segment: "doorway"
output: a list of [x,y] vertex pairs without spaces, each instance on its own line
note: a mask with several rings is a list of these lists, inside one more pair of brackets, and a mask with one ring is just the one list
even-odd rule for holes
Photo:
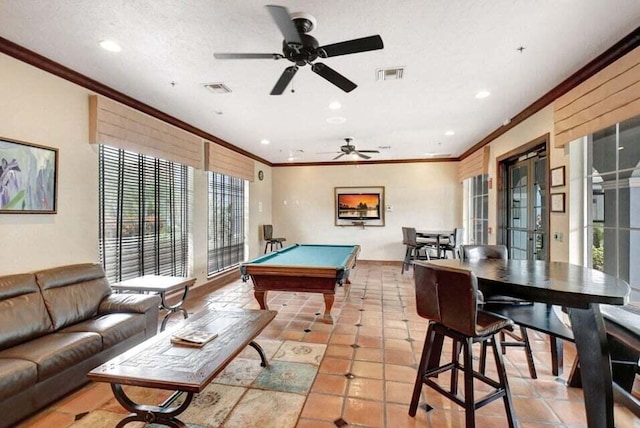
[[539,140],[534,148],[525,148],[517,154],[511,156],[499,162],[499,169],[502,173],[502,218],[500,241],[508,247],[509,253],[509,258],[519,260],[548,260],[549,248],[549,236],[548,231],[549,217],[547,205],[548,201],[548,162],[545,140],[541,145]]

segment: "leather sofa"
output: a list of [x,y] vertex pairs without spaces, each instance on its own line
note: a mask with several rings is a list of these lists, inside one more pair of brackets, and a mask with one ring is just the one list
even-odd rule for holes
[[157,295],[114,294],[101,266],[97,264],[75,264],[29,273],[0,276],[0,427],[10,426],[88,382],[87,373],[92,369],[139,343],[156,334],[160,299]]

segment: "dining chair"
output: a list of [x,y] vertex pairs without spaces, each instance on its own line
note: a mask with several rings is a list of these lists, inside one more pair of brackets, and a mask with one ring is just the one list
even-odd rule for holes
[[279,248],[283,248],[283,243],[287,239],[283,237],[279,237],[273,238],[273,226],[269,224],[265,224],[263,227],[263,238],[265,242],[265,246],[264,253],[267,254],[267,250],[268,246],[272,252],[275,244],[276,251]]
[[450,251],[453,259],[460,258],[459,250],[464,238],[463,236],[464,232],[464,228],[455,228],[454,233],[450,235],[448,241],[441,245],[441,250],[444,258],[446,258],[447,252]]
[[[475,410],[499,398],[503,399],[509,428],[516,426],[516,419],[502,354],[499,349],[500,343],[495,334],[512,325],[512,320],[478,309],[477,279],[473,272],[467,270],[428,265],[418,261],[414,266],[414,274],[417,315],[430,320],[411,401],[409,411],[410,416],[415,416],[423,385],[426,385],[464,408],[467,428],[475,427]],[[498,380],[486,376],[473,368],[473,343],[491,343],[495,358]],[[433,351],[441,351],[441,346],[435,346],[439,336],[453,339],[454,347],[450,362],[434,367],[429,367],[431,360],[440,363],[441,355],[431,355]],[[474,378],[493,388],[478,400],[474,398]],[[451,370],[451,381],[447,390],[432,378]],[[464,386],[463,397],[458,393],[458,370],[464,373]],[[463,362],[458,361],[462,350]],[[427,404],[427,411],[434,409]]]
[[412,227],[402,227],[403,239],[403,243],[406,247],[404,260],[402,265],[401,274],[403,274],[405,270],[407,270],[414,260],[424,259],[425,260],[429,260],[429,256],[428,251],[429,243],[418,239],[417,236],[416,229]]

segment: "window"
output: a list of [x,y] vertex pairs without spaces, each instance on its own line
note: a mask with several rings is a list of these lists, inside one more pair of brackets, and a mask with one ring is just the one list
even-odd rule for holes
[[479,245],[488,244],[488,175],[484,174],[467,179],[463,181],[465,200],[465,216],[464,223],[467,236],[464,242]]
[[208,176],[209,215],[208,224],[208,275],[210,276],[222,271],[236,266],[245,260],[245,235],[244,231],[245,213],[245,180],[209,171]]
[[[640,300],[640,265],[632,262],[640,259],[640,117],[636,117],[596,132],[587,137],[586,152],[585,184],[587,189],[586,230],[587,265],[623,279],[631,284],[632,290],[632,300]],[[574,144],[585,144],[581,142]]]
[[155,158],[101,145],[99,149],[99,247],[101,260],[110,281],[117,282],[147,274],[185,276],[189,274],[190,222],[192,170],[186,166]]

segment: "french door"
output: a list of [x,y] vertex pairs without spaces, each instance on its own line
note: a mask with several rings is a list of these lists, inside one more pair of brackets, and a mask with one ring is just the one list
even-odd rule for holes
[[513,159],[505,161],[506,177],[505,196],[506,220],[505,224],[506,228],[504,235],[511,259],[538,260],[548,260],[548,230],[547,189],[548,163],[545,146],[531,150]]

